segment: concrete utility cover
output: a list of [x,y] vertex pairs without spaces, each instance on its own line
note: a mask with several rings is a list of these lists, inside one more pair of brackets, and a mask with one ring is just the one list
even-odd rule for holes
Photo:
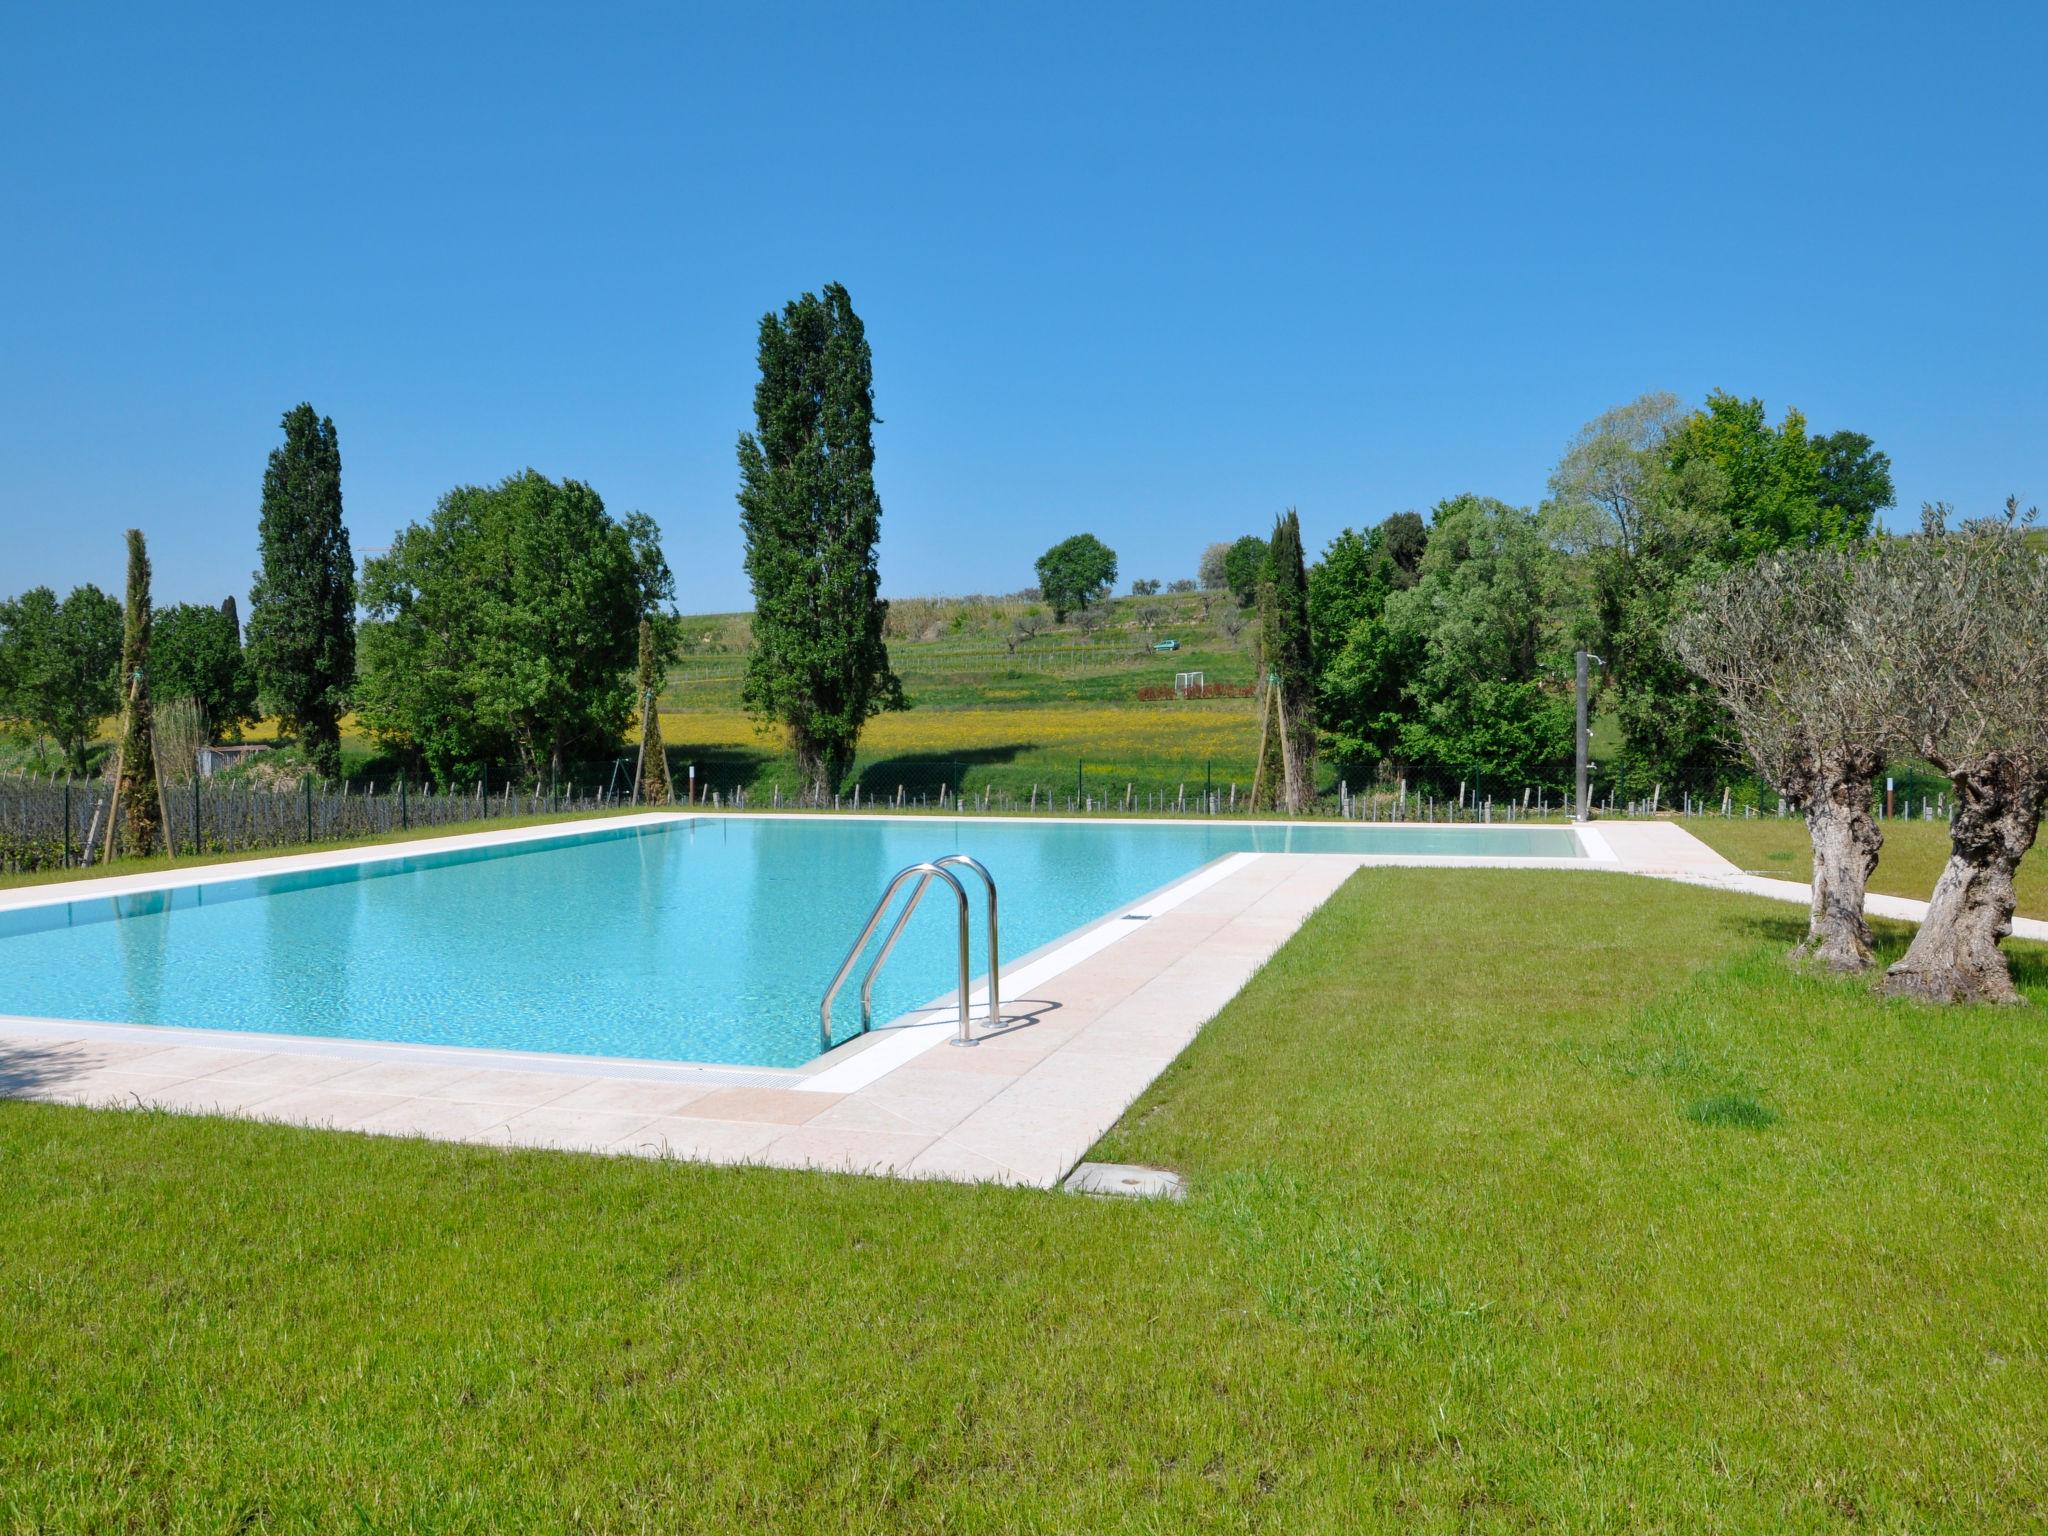
[[1180,1175],[1167,1170],[1134,1165],[1085,1162],[1076,1167],[1063,1186],[1068,1192],[1135,1198],[1157,1198],[1180,1199],[1185,1197],[1185,1185]]

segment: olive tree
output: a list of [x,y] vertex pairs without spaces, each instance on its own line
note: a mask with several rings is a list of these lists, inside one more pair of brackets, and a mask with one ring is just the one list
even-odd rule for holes
[[2048,555],[2027,544],[2016,498],[2003,517],[1946,531],[1946,508],[1928,508],[1922,537],[1892,541],[1876,564],[1884,579],[1880,600],[1893,617],[1881,629],[1869,659],[1893,678],[1909,747],[1945,773],[1952,787],[1951,851],[1923,920],[1905,955],[1887,971],[1884,987],[1890,994],[1943,1002],[2020,1002],[2000,942],[2012,929],[2015,871],[2035,840],[2048,789]]
[[1675,652],[1714,690],[1755,768],[1785,799],[1802,807],[1812,843],[1813,867],[1809,929],[1792,959],[1840,972],[1863,972],[1874,964],[1864,905],[1868,879],[1877,864],[1883,839],[1873,804],[1873,786],[1898,738],[1899,700],[1888,668],[1870,666],[1867,649],[1891,618],[1882,601],[1883,572],[1872,560],[1851,551],[1827,548],[1762,557],[1696,587],[1668,633]]

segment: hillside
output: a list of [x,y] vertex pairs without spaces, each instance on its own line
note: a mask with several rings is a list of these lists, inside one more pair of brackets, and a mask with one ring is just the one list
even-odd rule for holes
[[[1028,797],[1034,786],[1073,793],[1078,771],[1089,795],[1177,791],[1179,785],[1249,783],[1257,748],[1256,704],[1249,698],[1175,698],[1176,675],[1199,671],[1209,687],[1245,688],[1253,682],[1251,618],[1224,592],[1116,598],[1059,626],[1043,604],[1016,599],[901,598],[891,603],[887,643],[912,708],[875,719],[866,731],[855,769],[865,795],[882,795],[995,790]],[[664,735],[679,770],[691,762],[721,793],[743,783],[755,796],[798,787],[793,765],[775,737],[760,734],[739,706],[749,615],[687,615],[682,624],[686,644],[661,693]],[[1179,644],[1171,653],[1153,649],[1167,640]],[[1140,699],[1140,689],[1166,696]]]

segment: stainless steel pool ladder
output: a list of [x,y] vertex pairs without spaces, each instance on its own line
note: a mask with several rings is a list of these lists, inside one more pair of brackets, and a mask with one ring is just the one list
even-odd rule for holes
[[955,893],[958,913],[958,1027],[951,1044],[968,1047],[977,1043],[970,1026],[969,902],[964,888],[947,866],[963,866],[976,872],[986,888],[989,1004],[987,1019],[991,1028],[1001,1028],[998,887],[987,868],[970,855],[956,854],[908,866],[892,878],[824,994],[820,1008],[821,1052],[832,1048],[831,1015],[833,1001],[879,926],[898,890],[914,876],[920,878],[863,978],[861,990],[862,1033],[872,1027],[872,991],[881,970],[934,877],[943,880]]

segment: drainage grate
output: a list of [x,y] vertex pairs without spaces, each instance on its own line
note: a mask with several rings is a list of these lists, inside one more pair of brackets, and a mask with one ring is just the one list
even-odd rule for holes
[[1133,1165],[1084,1162],[1076,1167],[1062,1186],[1068,1192],[1127,1198],[1152,1198],[1183,1199],[1187,1190],[1180,1175],[1169,1170]]

